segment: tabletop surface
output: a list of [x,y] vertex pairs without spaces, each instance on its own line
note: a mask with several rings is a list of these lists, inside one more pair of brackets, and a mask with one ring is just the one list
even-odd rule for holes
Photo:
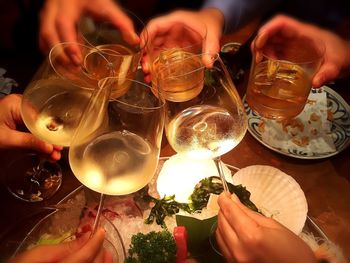
[[[240,168],[257,164],[273,166],[292,176],[300,185],[305,194],[308,204],[308,214],[333,242],[341,247],[347,259],[350,260],[350,147],[336,155],[328,158],[316,160],[305,160],[288,157],[275,152],[262,145],[247,132],[244,138],[237,147],[222,157],[223,162]],[[0,195],[0,259],[9,255],[28,231],[47,211],[40,209],[41,207],[56,203],[80,185],[70,170],[66,155],[60,160],[63,170],[63,184],[59,192],[47,201],[39,203],[28,203],[15,199],[7,190],[4,181],[5,174],[13,171],[6,171],[7,164],[14,158],[25,152],[18,150],[0,150],[0,157],[1,176]],[[336,82],[332,87],[349,103],[350,99],[350,78]],[[235,84],[242,98],[245,92],[247,75],[246,73],[243,78]],[[162,145],[161,156],[171,156],[174,152],[164,139]],[[225,38],[231,40],[242,42],[242,38]],[[247,36],[243,35],[243,42]]]

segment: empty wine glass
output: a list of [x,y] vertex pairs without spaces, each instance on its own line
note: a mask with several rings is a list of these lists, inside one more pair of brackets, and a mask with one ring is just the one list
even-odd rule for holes
[[[213,159],[214,160],[223,183],[224,190],[228,191],[227,185],[223,174],[220,160],[220,156],[230,151],[241,141],[245,134],[247,127],[247,120],[242,102],[228,73],[223,63],[217,54],[201,54],[182,59],[169,63],[167,67],[158,73],[158,84],[160,92],[166,93],[166,116],[165,127],[167,139],[174,150],[179,153],[187,154],[191,158]],[[212,64],[207,66],[203,62],[203,56],[212,58]]]
[[[145,45],[147,45],[148,37],[147,30],[144,30],[142,37],[144,39],[136,41],[124,33],[118,28],[110,22],[94,20],[94,19],[88,16],[83,16],[79,22],[78,26],[78,30],[82,43],[95,47],[97,52],[103,55],[109,62],[110,69],[112,70],[114,76],[120,78],[120,79],[125,78],[133,79],[135,77],[137,69],[143,53]],[[145,26],[143,22],[134,14],[127,10],[123,9],[125,14],[132,24],[136,35],[140,35]],[[117,89],[112,89],[111,96],[115,98],[119,97],[126,93],[129,87],[125,83],[123,86],[119,85]]]
[[[132,193],[146,186],[155,173],[159,157],[164,121],[164,102],[160,96],[156,97],[148,86],[141,81],[128,79],[120,79],[111,77],[99,81],[99,87],[95,89],[88,106],[85,111],[73,139],[69,152],[69,161],[73,172],[79,181],[89,188],[101,194],[100,203],[95,222],[94,229],[96,229],[103,204],[104,195],[123,195]],[[111,90],[125,84],[130,87],[124,95],[116,99],[110,97]]]
[[[69,147],[74,132],[78,124],[83,111],[89,100],[94,86],[97,86],[97,80],[94,76],[93,72],[86,69],[84,59],[73,59],[71,56],[71,50],[78,50],[80,54],[90,54],[93,48],[71,42],[73,43],[62,43],[55,46],[51,51],[48,57],[36,73],[34,77],[24,91],[21,106],[21,115],[26,126],[34,135],[42,140],[52,144]],[[10,164],[13,167],[20,165],[21,169],[20,173],[11,173],[7,178],[7,186],[10,192],[16,197],[24,201],[33,202],[41,201],[50,197],[59,189],[62,181],[62,175],[60,166],[56,163],[47,162],[44,158],[38,158],[37,154],[26,155]],[[101,61],[97,57],[99,53],[95,53],[94,60]]]

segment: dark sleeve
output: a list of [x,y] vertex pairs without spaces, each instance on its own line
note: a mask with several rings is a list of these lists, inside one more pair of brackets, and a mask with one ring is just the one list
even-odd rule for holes
[[276,6],[281,0],[206,0],[204,3],[203,8],[216,8],[220,10],[223,14],[225,19],[225,33],[229,32],[234,31],[252,20],[257,16],[261,16]]

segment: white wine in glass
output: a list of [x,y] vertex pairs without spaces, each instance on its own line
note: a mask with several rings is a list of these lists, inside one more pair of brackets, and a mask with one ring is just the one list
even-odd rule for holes
[[[167,138],[170,144],[176,152],[187,154],[190,158],[203,159],[213,159],[217,165],[218,171],[223,183],[224,191],[228,190],[221,168],[220,156],[232,150],[243,138],[247,129],[247,120],[242,102],[228,73],[223,63],[217,54],[203,54],[196,55],[192,58],[181,59],[169,64],[166,69],[162,70],[158,75],[158,84],[161,92],[177,94],[181,90],[183,91],[182,95],[173,101],[167,94],[166,107],[166,121],[165,126]],[[196,82],[196,88],[199,89],[195,97],[188,88],[194,86],[191,80]],[[190,62],[194,60],[201,61],[200,67]],[[206,64],[209,59],[212,63]],[[197,84],[201,83],[200,90]],[[197,80],[201,75],[201,81]]]
[[[95,74],[87,70],[84,64],[85,60],[78,61],[69,56],[73,50],[77,51],[81,57],[90,53],[93,48],[75,43],[60,43],[52,48],[48,57],[39,69],[29,84],[24,91],[21,106],[21,114],[24,122],[29,131],[43,141],[56,145],[69,147],[72,138],[83,112],[89,101],[94,85],[96,88],[98,80],[93,77]],[[62,175],[60,166],[56,163],[49,163],[43,158],[36,158],[38,155],[26,155],[23,159],[33,159],[32,163],[37,163],[25,168],[24,174],[11,174],[7,179],[7,187],[14,196],[22,200],[30,202],[35,202],[44,200],[52,196],[60,187],[62,180]],[[102,57],[98,59],[99,54],[95,53],[93,60],[101,62],[102,61],[108,62]],[[94,63],[89,61],[90,65]]]
[[[103,202],[104,195],[123,195],[135,192],[147,185],[155,173],[159,158],[164,122],[164,102],[160,96],[156,97],[152,92],[150,87],[140,81],[128,79],[120,79],[112,77],[104,79],[99,82],[99,88],[95,90],[75,134],[69,152],[69,161],[73,172],[79,181],[89,188],[102,194],[94,228],[97,226]],[[129,86],[127,93],[117,99],[109,97],[111,90],[125,84]],[[100,108],[99,112],[94,110],[97,104]],[[91,129],[94,125],[96,129]]]

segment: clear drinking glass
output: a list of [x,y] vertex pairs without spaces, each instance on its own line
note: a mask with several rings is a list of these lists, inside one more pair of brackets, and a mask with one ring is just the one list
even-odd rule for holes
[[[72,42],[73,43],[62,43],[55,46],[51,51],[48,58],[42,65],[36,73],[34,77],[24,91],[21,106],[21,114],[24,122],[29,131],[42,140],[55,145],[69,147],[74,132],[77,127],[82,114],[89,101],[94,86],[97,86],[97,79],[93,77],[95,75],[84,66],[85,60],[71,57],[72,51],[78,50],[80,54],[86,54],[91,53],[92,48]],[[30,202],[35,202],[44,200],[52,196],[60,187],[62,180],[62,175],[60,166],[56,163],[50,163],[44,158],[31,154],[17,160],[10,165],[21,165],[21,173],[10,173],[7,179],[7,186],[10,192],[16,197],[22,200]],[[97,60],[98,53],[95,53],[95,59]]]
[[[157,74],[165,68],[168,64],[181,59],[183,60],[196,54],[201,54],[204,40],[205,42],[206,34],[202,35],[182,23],[175,23],[172,27],[165,32],[160,30],[154,35],[150,37],[146,49],[146,60],[151,64],[150,71],[151,77],[152,87],[157,92]],[[162,95],[167,96],[166,92]],[[206,28],[204,24],[202,28]]]
[[[184,153],[190,158],[213,159],[218,169],[219,174],[223,182],[224,190],[228,190],[221,167],[220,156],[230,151],[241,141],[245,134],[247,127],[247,118],[241,100],[229,75],[225,67],[220,58],[217,54],[202,54],[178,60],[170,64],[158,74],[158,84],[160,92],[166,93],[166,116],[165,127],[167,139],[174,150],[179,153]],[[203,56],[211,57],[213,64],[209,67],[205,66],[203,62]]]
[[[96,218],[95,229],[98,224],[103,202],[104,195],[123,195],[135,192],[147,185],[155,173],[159,158],[164,122],[164,102],[160,96],[156,97],[148,86],[141,81],[144,76],[140,76],[140,80],[122,79],[112,77],[104,79],[99,82],[99,88],[95,89],[88,106],[85,111],[73,139],[69,152],[69,161],[73,172],[79,181],[89,188],[101,194],[100,203]],[[130,86],[125,94],[117,99],[110,97],[110,91],[124,84]]]
[[[148,40],[147,30],[144,30],[142,37],[142,41],[135,41],[130,39],[121,32],[121,30],[109,22],[93,20],[91,17],[85,16],[79,21],[78,30],[82,43],[95,47],[97,52],[103,55],[109,62],[109,66],[108,70],[112,70],[114,76],[120,78],[126,78],[133,79],[135,75],[144,50]],[[134,28],[135,34],[139,36],[145,25],[135,14],[127,10],[123,9],[124,12],[130,20]],[[129,87],[125,84],[122,86],[118,85],[118,89],[113,89],[111,95],[112,97],[117,98],[126,93]],[[103,71],[105,70],[102,66],[98,67]]]
[[295,117],[303,110],[311,89],[311,82],[312,78],[319,68],[323,60],[325,49],[324,43],[320,40],[314,39],[302,34],[294,34],[292,38],[283,38],[278,34],[272,36],[266,37],[262,35],[257,36],[254,43],[259,39],[266,39],[261,48],[254,45],[250,75],[246,96],[246,99],[251,109],[261,116],[272,119],[283,119]]

